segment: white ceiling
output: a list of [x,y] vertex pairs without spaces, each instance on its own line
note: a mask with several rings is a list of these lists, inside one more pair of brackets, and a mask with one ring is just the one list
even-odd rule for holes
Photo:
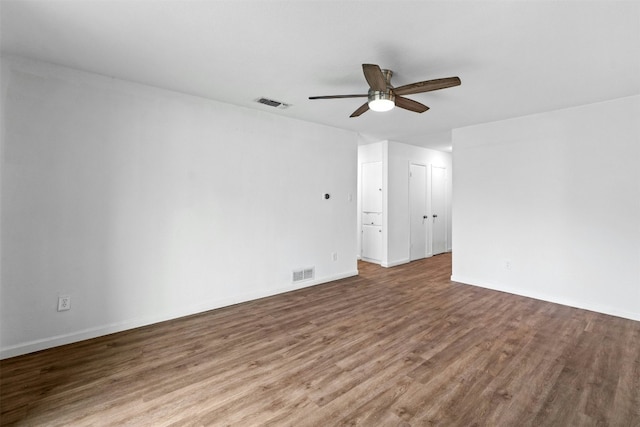
[[[265,111],[275,114],[357,131],[367,140],[389,139],[439,149],[449,147],[451,129],[464,126],[611,99],[640,93],[640,1],[470,1],[162,1],[0,0],[2,53],[14,54]],[[397,108],[389,113],[368,112],[358,118],[348,117],[365,99],[307,100],[312,95],[366,93],[367,87],[360,64],[374,63],[394,71],[394,86],[435,78],[460,76],[462,86],[408,96],[432,108],[421,115]],[[291,104],[290,109],[278,110],[254,102],[260,96]]]

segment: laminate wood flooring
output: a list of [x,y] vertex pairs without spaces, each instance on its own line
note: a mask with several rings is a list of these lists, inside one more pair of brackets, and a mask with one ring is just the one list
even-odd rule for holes
[[343,426],[640,426],[640,323],[615,317],[451,282],[451,257],[447,254],[388,269],[360,262],[360,276],[14,358],[0,362],[0,400],[2,425],[52,426],[92,426],[115,425],[148,426]]

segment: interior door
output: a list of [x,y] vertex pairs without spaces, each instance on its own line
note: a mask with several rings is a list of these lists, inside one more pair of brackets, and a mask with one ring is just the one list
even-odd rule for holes
[[434,255],[446,252],[447,246],[447,223],[446,200],[446,168],[431,165],[431,194],[432,238],[432,254]]
[[362,212],[382,212],[382,162],[373,162],[371,163],[364,163],[362,166]]
[[361,245],[361,259],[369,261],[380,262],[383,256],[382,209],[382,162],[363,163],[361,182],[362,194],[361,198],[362,202],[362,210],[361,214],[362,222]]
[[378,262],[381,261],[382,255],[382,227],[373,225],[363,225],[362,230],[362,251],[361,255],[364,260],[374,261]]
[[410,164],[409,183],[409,198],[410,220],[410,259],[411,261],[427,257],[427,236],[428,230],[427,211],[426,200],[427,202],[426,187],[426,165]]

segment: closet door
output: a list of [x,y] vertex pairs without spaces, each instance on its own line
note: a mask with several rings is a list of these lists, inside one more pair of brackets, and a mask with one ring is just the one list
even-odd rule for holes
[[361,256],[363,260],[373,261],[379,263],[382,259],[383,248],[382,229],[382,162],[373,162],[362,164],[362,210],[361,214],[362,222],[362,251]]
[[382,213],[382,162],[373,162],[371,163],[364,163],[362,166],[362,212],[373,212]]
[[433,255],[444,253],[447,248],[447,222],[446,199],[446,168],[442,167],[432,166],[431,171],[431,202],[432,224],[432,251]]
[[427,216],[427,166],[418,164],[410,164],[409,179],[409,193],[410,249],[410,261],[425,258],[427,254],[428,214]]
[[381,261],[382,255],[382,227],[373,225],[363,225],[362,230],[362,258],[366,260],[377,261],[377,262]]

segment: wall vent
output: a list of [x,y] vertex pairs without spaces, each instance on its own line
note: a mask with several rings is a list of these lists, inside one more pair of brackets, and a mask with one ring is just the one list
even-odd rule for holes
[[314,267],[310,267],[312,268],[307,268],[299,270],[294,270],[292,276],[293,282],[297,282],[301,281],[310,280],[314,278]]
[[289,104],[274,100],[262,97],[257,99],[255,101],[264,105],[270,106],[275,108],[284,109],[290,106],[289,105]]

